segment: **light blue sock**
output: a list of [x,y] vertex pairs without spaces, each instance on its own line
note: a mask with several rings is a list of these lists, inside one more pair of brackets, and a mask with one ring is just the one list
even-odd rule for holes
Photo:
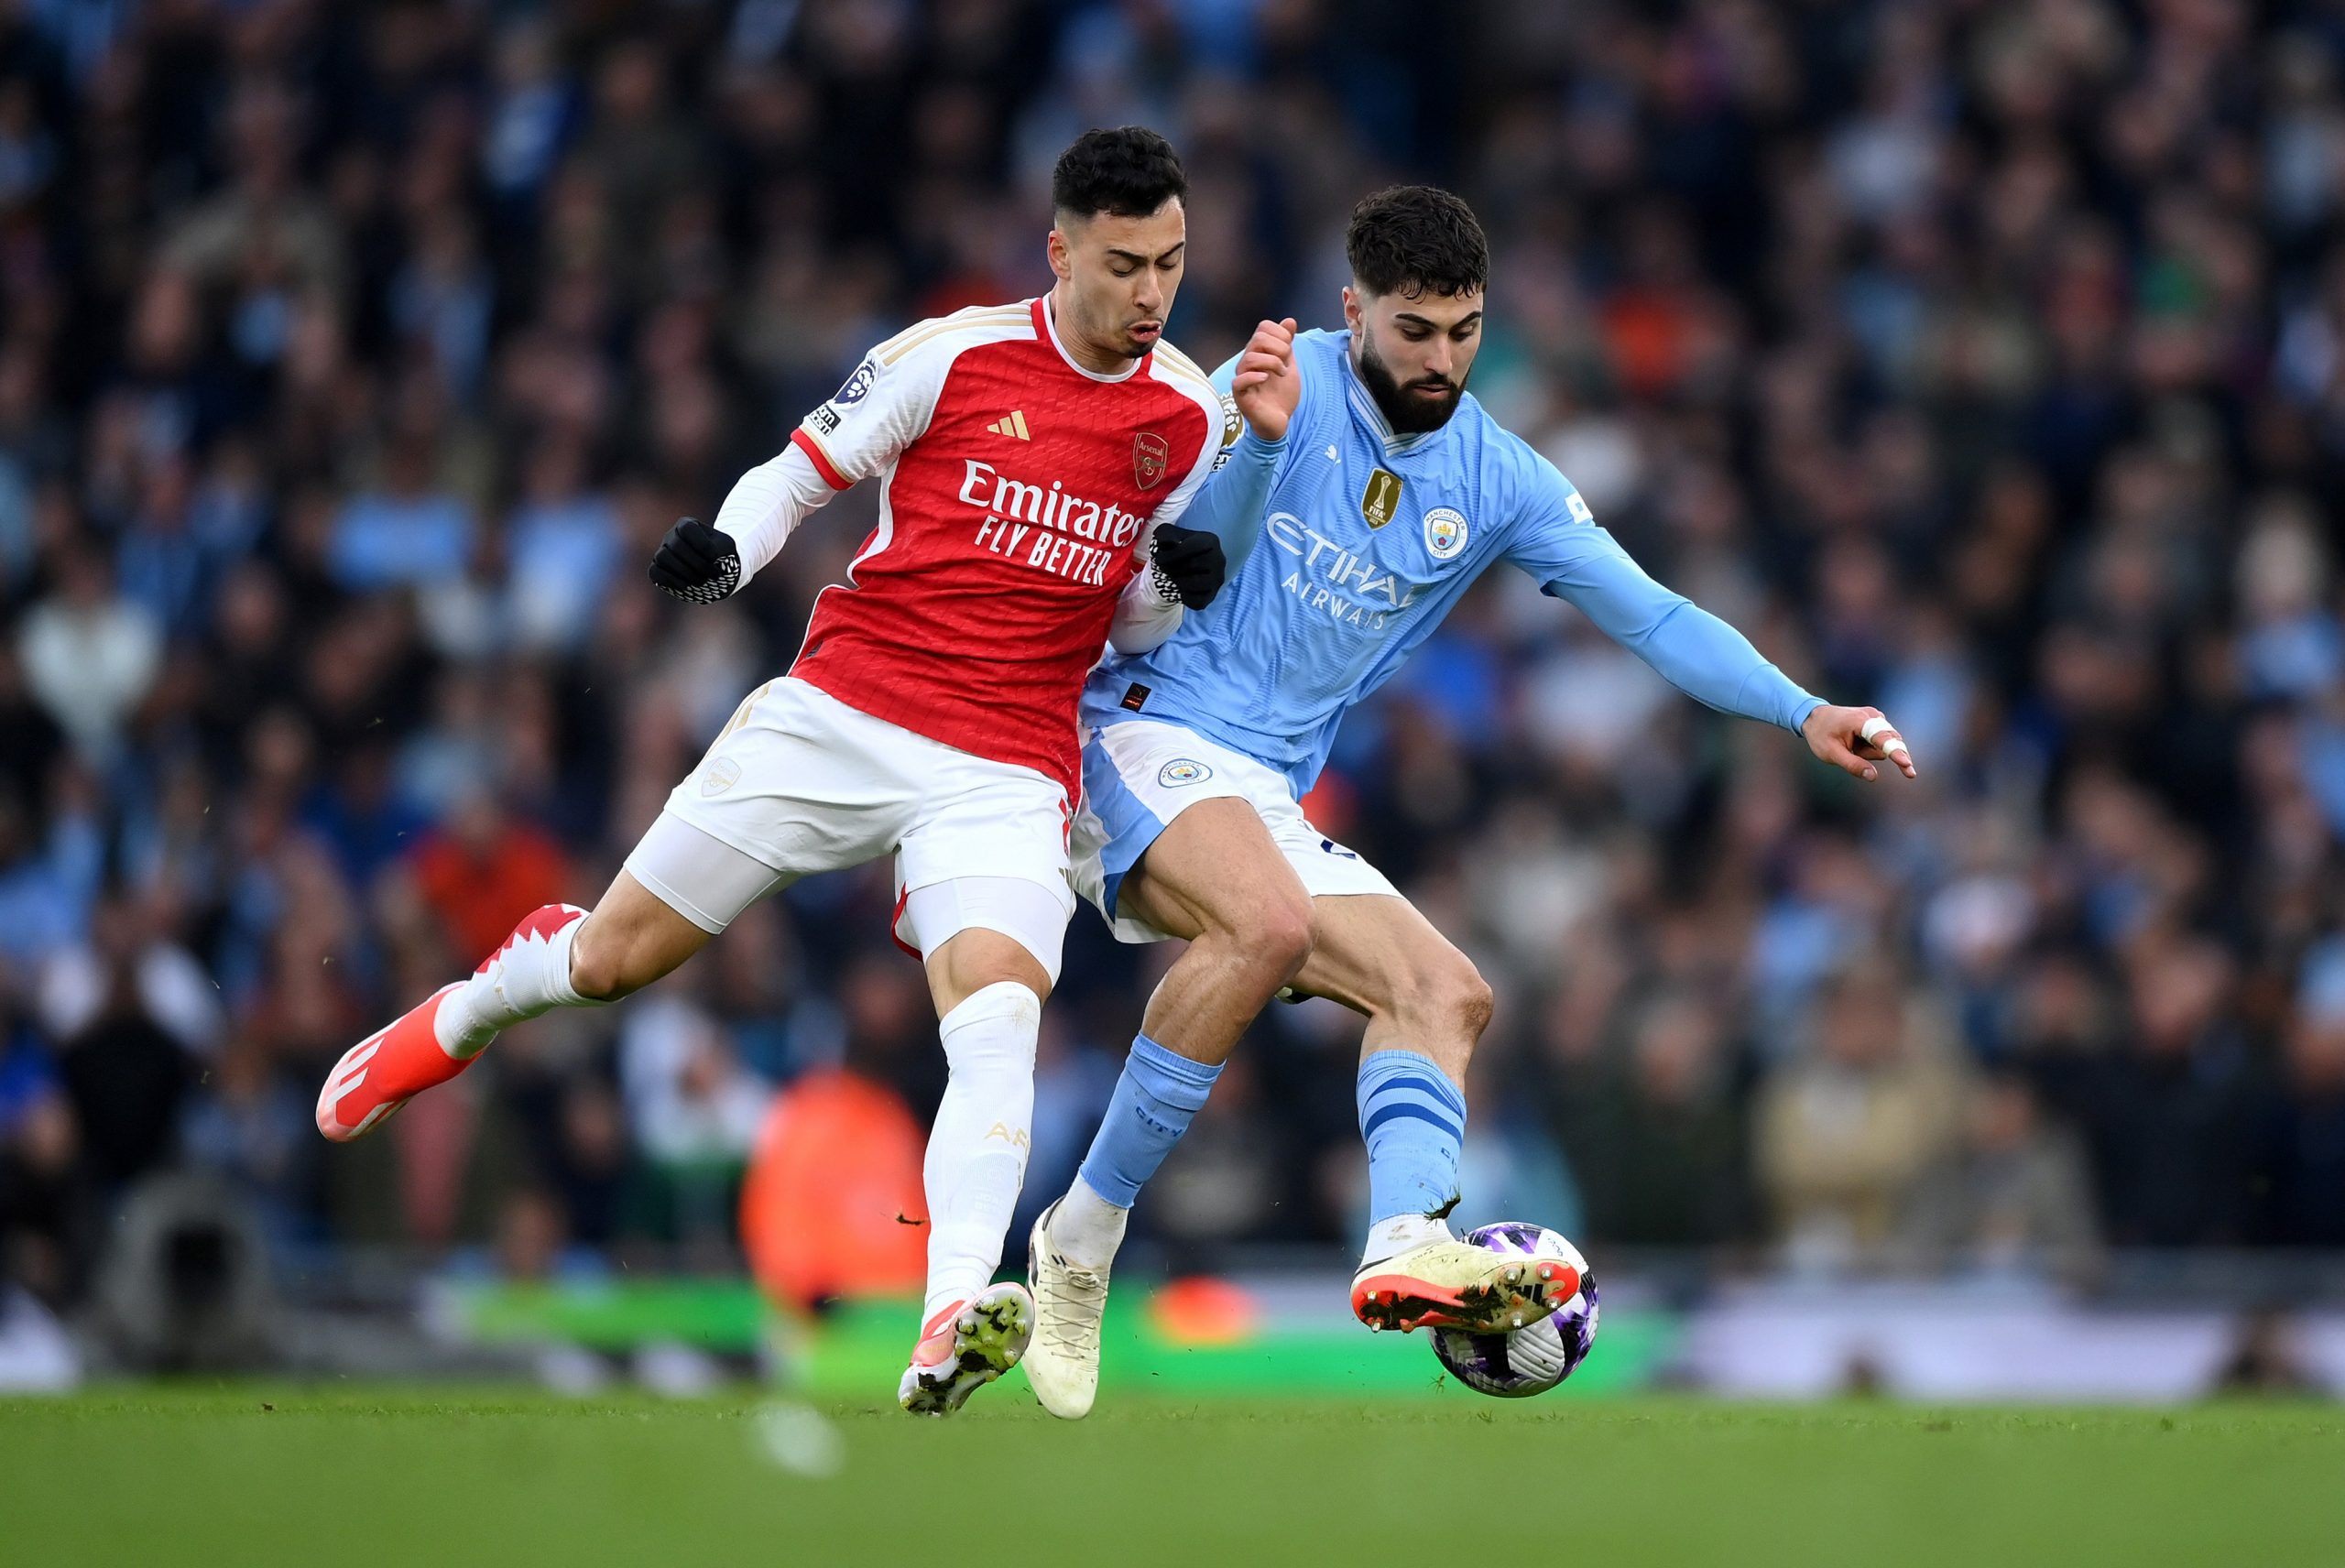
[[1368,1149],[1371,1226],[1401,1215],[1431,1215],[1444,1211],[1456,1197],[1466,1105],[1463,1094],[1431,1059],[1412,1051],[1385,1049],[1366,1056],[1358,1073],[1358,1104],[1360,1129]]
[[1222,1067],[1196,1062],[1162,1046],[1142,1034],[1136,1036],[1107,1114],[1081,1167],[1080,1179],[1109,1203],[1128,1210],[1205,1103]]

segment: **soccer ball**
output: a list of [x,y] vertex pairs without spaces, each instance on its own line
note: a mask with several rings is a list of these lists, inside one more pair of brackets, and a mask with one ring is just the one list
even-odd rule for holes
[[1577,1273],[1579,1289],[1570,1300],[1543,1318],[1508,1333],[1478,1334],[1453,1328],[1434,1330],[1433,1350],[1444,1367],[1467,1388],[1498,1398],[1526,1398],[1550,1390],[1566,1379],[1586,1358],[1596,1336],[1599,1318],[1598,1289],[1584,1258],[1570,1241],[1556,1232],[1526,1222],[1500,1222],[1472,1230],[1464,1240],[1505,1255],[1566,1260]]

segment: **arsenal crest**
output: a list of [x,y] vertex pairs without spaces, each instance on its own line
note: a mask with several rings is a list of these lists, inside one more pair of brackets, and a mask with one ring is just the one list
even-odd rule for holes
[[1159,484],[1168,471],[1171,454],[1168,443],[1162,436],[1152,432],[1140,432],[1134,436],[1133,459],[1136,483],[1142,491],[1151,490]]

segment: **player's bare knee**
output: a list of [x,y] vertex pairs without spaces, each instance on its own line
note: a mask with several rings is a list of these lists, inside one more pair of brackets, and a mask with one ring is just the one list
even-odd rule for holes
[[613,933],[606,922],[591,914],[580,926],[571,949],[570,979],[573,989],[588,1001],[612,1001],[640,986],[641,980],[629,984],[626,933]]
[[617,967],[597,950],[589,948],[583,938],[573,945],[571,956],[570,980],[572,987],[582,997],[590,1001],[606,1001],[616,999],[619,990]]
[[1459,1067],[1494,1016],[1494,996],[1490,986],[1469,958],[1452,949],[1443,959],[1416,969],[1401,977],[1387,1010],[1408,1035],[1424,1040],[1429,1050],[1438,1045],[1460,1051]]
[[1461,964],[1461,971],[1451,983],[1451,988],[1444,997],[1444,1004],[1469,1049],[1491,1022],[1495,1008],[1494,990],[1468,959]]
[[1293,898],[1272,898],[1249,911],[1243,922],[1231,933],[1238,945],[1267,973],[1273,974],[1281,985],[1292,979],[1310,957],[1314,945],[1312,909],[1308,895]]

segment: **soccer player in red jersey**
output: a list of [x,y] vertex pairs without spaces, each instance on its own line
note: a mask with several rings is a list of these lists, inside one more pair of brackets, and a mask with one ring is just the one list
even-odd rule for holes
[[1185,178],[1172,147],[1152,131],[1090,131],[1066,150],[1054,170],[1048,296],[921,322],[878,346],[794,432],[781,454],[740,479],[711,525],[685,518],[662,541],[650,574],[671,595],[704,604],[726,597],[770,561],[805,516],[858,480],[879,481],[879,519],[841,584],[819,594],[793,670],[749,694],[632,854],[594,911],[551,904],[529,914],[470,978],[446,986],[344,1055],[317,1102],[319,1129],[338,1142],[364,1135],[415,1094],[456,1076],[504,1029],[554,1007],[605,1005],[672,972],[756,899],[808,875],[895,855],[898,938],[923,956],[951,1074],[923,1163],[931,1225],[924,1328],[899,1393],[908,1410],[946,1414],[1023,1355],[1034,1310],[1023,1285],[990,1285],[1028,1160],[1036,1036],[1072,909],[1066,836],[1078,789],[1077,691],[1103,647],[1151,648],[1218,589],[1224,563],[1213,533],[1176,524],[1245,423],[1258,442],[1282,441],[1299,385],[1290,372],[1292,325],[1262,324],[1227,403],[1162,333],[1183,267]]

